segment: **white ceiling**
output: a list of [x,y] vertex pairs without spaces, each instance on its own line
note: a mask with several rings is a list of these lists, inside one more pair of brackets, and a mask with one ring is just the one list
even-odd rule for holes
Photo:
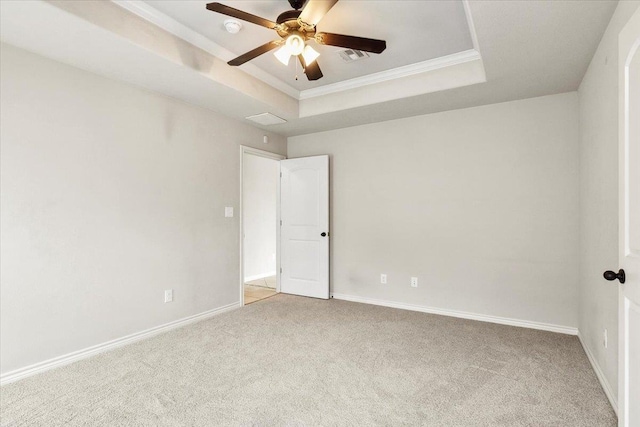
[[[414,0],[388,1],[340,0],[327,14],[317,26],[319,31],[337,33],[386,40],[387,48],[381,55],[371,54],[369,58],[351,63],[344,62],[338,55],[342,48],[321,45],[311,42],[314,48],[321,53],[318,62],[325,76],[316,82],[309,82],[300,71],[297,61],[290,61],[289,67],[284,67],[270,52],[250,61],[256,66],[297,90],[304,90],[395,68],[471,49],[473,46],[462,0],[426,1]],[[145,0],[147,5],[176,20],[238,56],[271,40],[280,39],[275,31],[243,21],[243,29],[237,34],[230,34],[223,28],[223,22],[230,17],[206,10],[207,1],[200,0],[192,1]],[[233,0],[221,0],[223,4],[275,21],[279,14],[291,8],[287,0],[263,0],[255,1]],[[299,81],[294,79],[298,65]]]
[[404,98],[358,108],[299,119],[293,123],[271,127],[274,131],[286,134],[304,134],[340,128],[456,109],[575,91],[579,86],[618,2],[610,0],[526,0],[520,1],[477,0],[468,2],[486,74],[486,82],[469,86]]
[[[421,68],[418,74],[341,91],[309,98],[297,96],[298,91],[283,83],[282,68],[276,64],[272,76],[270,67],[250,63],[238,68],[223,63],[236,55],[228,50],[240,53],[270,39],[270,31],[247,23],[244,31],[233,37],[221,31],[219,22],[209,27],[205,21],[223,18],[205,10],[201,13],[187,12],[186,8],[204,7],[204,1],[178,2],[186,9],[173,18],[155,7],[169,7],[169,2],[134,3],[155,12],[154,16],[131,12],[110,2],[58,1],[0,2],[0,27],[2,41],[111,78],[122,80],[243,120],[245,116],[269,111],[287,119],[288,123],[263,128],[285,135],[297,135],[448,110],[572,91],[577,89],[617,3],[609,0],[545,0],[501,1],[469,0],[466,9],[473,29],[470,34],[476,55],[471,62],[457,64],[448,57],[433,59],[425,63],[449,62],[435,71]],[[336,8],[355,8],[366,14],[372,4],[377,11],[392,9],[411,18],[410,22],[419,29],[427,21],[430,28],[451,20],[436,15],[434,5],[449,7],[459,2],[359,1],[341,0]],[[392,35],[381,36],[374,31],[387,31],[385,19],[370,18],[375,23],[385,20],[385,25],[371,25],[373,32],[352,32],[356,35],[387,38],[390,66],[398,67],[409,62],[436,54],[436,47],[446,45],[447,49],[467,49],[469,32],[445,37],[450,42],[432,43],[429,53],[409,42],[401,48],[413,52],[400,55],[391,63]],[[285,0],[251,2],[226,3],[273,20]],[[336,28],[319,26],[321,30],[349,33],[340,21],[343,17],[331,22]],[[253,30],[267,37],[254,44],[247,35]],[[317,90],[344,84],[325,81]],[[187,23],[188,16],[197,16],[202,22]],[[206,31],[221,35],[214,42]],[[376,91],[386,91],[386,96],[371,96]],[[246,47],[229,42],[240,38]],[[358,76],[355,69],[341,76]],[[320,61],[327,79],[329,69]],[[203,35],[193,30],[199,24]],[[336,16],[346,12],[335,9]],[[360,21],[364,29],[369,23]],[[414,90],[421,84],[424,90]],[[381,74],[392,75],[392,70]],[[371,75],[358,78],[371,79]]]

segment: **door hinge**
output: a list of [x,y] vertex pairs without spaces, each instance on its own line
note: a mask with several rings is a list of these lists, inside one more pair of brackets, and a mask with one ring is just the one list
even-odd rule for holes
[[280,272],[281,274],[283,270],[281,269],[283,268],[280,268]]
[[280,226],[282,226],[283,222],[282,224],[282,220],[280,220]]
[[280,177],[282,177],[283,176],[281,171],[280,173]]

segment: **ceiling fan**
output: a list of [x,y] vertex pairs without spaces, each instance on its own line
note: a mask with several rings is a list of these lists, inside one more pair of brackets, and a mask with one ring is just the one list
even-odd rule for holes
[[316,32],[316,26],[329,10],[336,4],[339,0],[307,0],[305,6],[305,0],[288,0],[293,10],[286,11],[279,15],[275,22],[248,13],[216,2],[207,4],[206,9],[275,30],[281,38],[262,45],[228,62],[232,66],[238,66],[274,49],[281,48],[274,55],[286,66],[291,56],[297,56],[309,80],[319,80],[323,75],[317,62],[319,53],[306,43],[311,39],[320,44],[359,50],[378,54],[386,50],[386,41],[332,33]]

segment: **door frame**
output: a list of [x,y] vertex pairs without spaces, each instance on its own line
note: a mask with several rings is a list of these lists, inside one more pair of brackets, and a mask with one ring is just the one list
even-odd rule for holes
[[[244,186],[244,163],[245,155],[252,155],[266,158],[274,160],[278,162],[278,173],[280,176],[280,160],[286,159],[286,156],[254,148],[248,146],[240,145],[240,189],[239,212],[240,227],[239,242],[240,271],[239,286],[239,290],[241,306],[245,307],[244,296],[244,212],[243,208]],[[279,227],[281,215],[280,208],[280,179],[278,175],[277,185],[276,204],[276,279],[277,279],[276,292],[280,293],[280,227]]]

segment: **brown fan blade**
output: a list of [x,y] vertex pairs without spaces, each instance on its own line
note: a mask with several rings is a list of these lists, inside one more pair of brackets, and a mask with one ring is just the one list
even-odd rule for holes
[[307,24],[312,25],[317,25],[320,21],[325,15],[339,0],[308,0],[299,17],[299,19]]
[[216,2],[205,5],[207,9],[212,11],[226,15],[262,26],[272,29],[276,28],[277,24],[274,22],[268,20],[248,13]]
[[386,41],[382,40],[372,39],[353,36],[329,33],[316,33],[315,40],[320,44],[335,46],[359,50],[378,54],[382,52],[386,49]]
[[302,55],[298,55],[298,58],[303,68],[308,80],[312,81],[317,80],[323,77],[323,75],[317,62],[317,60],[313,62],[307,66],[305,63],[304,57]]
[[261,55],[282,45],[284,41],[280,40],[274,40],[276,41],[271,41],[252,50],[228,62],[229,65],[234,66],[238,66],[243,64]]

